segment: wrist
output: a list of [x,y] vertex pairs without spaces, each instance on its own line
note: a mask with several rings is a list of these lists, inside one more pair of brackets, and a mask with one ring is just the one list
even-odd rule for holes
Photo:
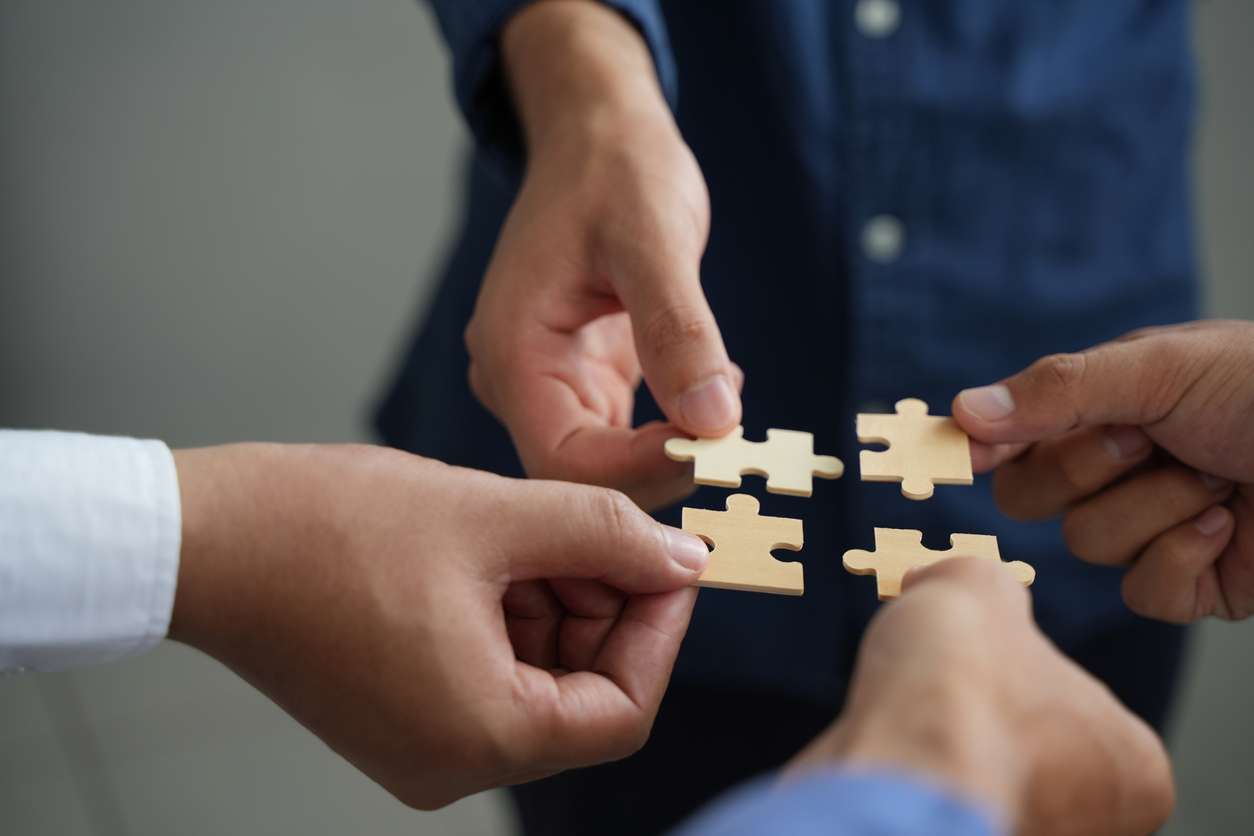
[[934,700],[932,695],[906,706],[873,707],[866,711],[848,713],[826,735],[820,758],[808,752],[802,761],[809,768],[834,762],[851,771],[887,770],[916,777],[943,787],[977,805],[1007,825],[1008,832],[1013,832],[1020,818],[1024,795],[1025,769],[1012,731],[987,700]]
[[290,455],[286,446],[274,444],[242,444],[174,451],[182,507],[183,531],[177,587],[169,637],[215,655],[236,635],[250,631],[249,613],[258,612],[268,578],[275,569],[269,556],[285,550],[276,540],[285,536],[281,504],[298,498],[288,486],[306,490],[299,480],[287,478]]
[[505,74],[530,152],[535,153],[559,139],[619,136],[627,126],[662,127],[675,131],[674,123],[660,88],[650,52],[640,33],[618,12],[590,0],[539,0],[521,10],[507,23],[500,38]]

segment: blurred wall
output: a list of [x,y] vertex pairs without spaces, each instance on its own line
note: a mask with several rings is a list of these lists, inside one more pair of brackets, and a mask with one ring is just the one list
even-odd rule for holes
[[[58,427],[162,437],[179,446],[237,439],[336,440],[365,438],[365,412],[427,288],[425,279],[455,212],[456,159],[464,137],[450,105],[444,57],[427,14],[406,0],[220,0],[214,4],[187,0],[4,0],[0,19],[0,426]],[[507,833],[508,817],[495,795],[481,796],[431,816],[403,809],[216,664],[170,645],[142,658],[100,670],[0,680],[0,818],[6,833],[69,836],[227,833]],[[1200,211],[1213,314],[1253,318],[1254,121],[1249,105],[1254,7],[1242,0],[1209,0],[1196,6],[1205,100],[1198,166]],[[1199,631],[1197,655],[1173,743],[1182,795],[1173,835],[1247,832],[1251,809],[1246,753],[1254,742],[1254,625],[1207,624]]]

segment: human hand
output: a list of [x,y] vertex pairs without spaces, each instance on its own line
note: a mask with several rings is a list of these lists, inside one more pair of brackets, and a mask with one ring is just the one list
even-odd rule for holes
[[790,763],[792,773],[836,765],[849,769],[887,769],[920,775],[982,805],[1019,836],[1144,836],[1166,821],[1173,803],[1173,785],[1166,753],[1153,731],[1116,701],[1107,689],[1054,648],[1031,621],[1028,594],[1000,566],[977,559],[952,559],[909,574],[902,597],[880,609],[864,636],[845,708],[838,720]]
[[[664,457],[663,441],[679,434],[720,435],[740,423],[740,372],[730,361],[700,284],[699,265],[709,230],[709,202],[702,174],[666,108],[648,52],[638,33],[616,13],[594,2],[550,0],[529,5],[509,22],[502,37],[503,57],[529,149],[525,181],[499,238],[466,333],[473,392],[508,429],[529,475],[604,485],[623,490],[647,509],[679,499],[692,490],[689,467]],[[642,374],[669,421],[632,428],[633,402]]]
[[1083,352],[1047,357],[999,384],[958,394],[952,414],[972,439],[977,470],[995,468],[994,493],[1001,509],[1014,519],[1033,520],[1064,514],[1063,532],[1071,552],[1094,564],[1129,567],[1123,581],[1123,597],[1134,612],[1183,624],[1209,615],[1236,620],[1254,614],[1254,323],[1207,321],[1143,330]]
[[709,554],[701,540],[653,521],[623,496],[605,489],[551,482],[509,480],[379,448],[242,445],[176,452],[184,518],[184,535],[171,637],[211,654],[263,692],[335,750],[407,804],[429,810],[485,788],[531,780],[562,770],[624,757],[642,745],[650,730],[696,597],[691,587]]

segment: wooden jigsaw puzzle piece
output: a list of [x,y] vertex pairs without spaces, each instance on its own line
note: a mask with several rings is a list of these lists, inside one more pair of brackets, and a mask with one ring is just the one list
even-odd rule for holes
[[859,458],[862,481],[901,481],[903,495],[912,500],[926,500],[934,494],[934,485],[969,485],[973,483],[969,438],[950,417],[929,415],[927,403],[917,399],[910,398],[897,401],[895,414],[858,414],[857,419],[857,438],[862,443],[884,443],[889,449],[882,451],[862,451]]
[[682,529],[699,537],[713,547],[708,566],[697,582],[696,586],[801,596],[804,590],[802,564],[795,562],[781,562],[770,554],[775,549],[800,550],[803,544],[803,528],[800,520],[759,515],[760,504],[753,496],[735,493],[726,500],[726,511],[686,508],[682,512]]
[[[1002,562],[996,537],[991,535],[955,534],[950,537],[951,547],[946,550],[929,550],[922,545],[922,533],[916,530],[875,528],[874,533],[876,547],[874,552],[858,549],[847,551],[843,557],[844,566],[850,572],[857,575],[875,574],[879,600],[886,600],[900,596],[903,577],[911,568],[926,566],[952,557],[974,557]],[[1030,586],[1035,578],[1035,570],[1029,565],[1020,561],[1002,563],[1023,586]]]
[[759,468],[768,472],[766,491],[778,494],[808,497],[812,495],[813,476],[829,479],[839,478],[844,472],[843,462],[835,456],[814,454],[813,434],[807,432],[777,429],[767,429],[767,442],[759,445],[756,472]]
[[666,455],[675,461],[694,461],[694,481],[698,484],[732,488],[741,487],[741,475],[757,475],[767,477],[767,492],[807,497],[812,495],[812,476],[835,479],[843,474],[843,463],[836,457],[814,455],[812,434],[800,431],[769,429],[766,442],[753,442],[743,439],[743,427],[737,427],[727,435],[716,439],[669,439],[665,445]]
[[752,458],[752,443],[743,439],[743,426],[738,426],[723,437],[699,439],[671,438],[666,441],[664,449],[667,456],[676,461],[692,461],[694,465],[694,481],[698,484],[732,488],[740,488],[742,474],[752,472],[752,467],[744,464]]

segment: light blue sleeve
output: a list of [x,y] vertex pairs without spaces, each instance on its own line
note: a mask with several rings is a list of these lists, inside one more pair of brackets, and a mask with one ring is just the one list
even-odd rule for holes
[[787,836],[970,836],[1006,836],[990,814],[916,778],[887,772],[861,773],[833,770],[781,782],[774,776],[756,781],[719,799],[675,832],[672,836],[744,836],[764,834]]

